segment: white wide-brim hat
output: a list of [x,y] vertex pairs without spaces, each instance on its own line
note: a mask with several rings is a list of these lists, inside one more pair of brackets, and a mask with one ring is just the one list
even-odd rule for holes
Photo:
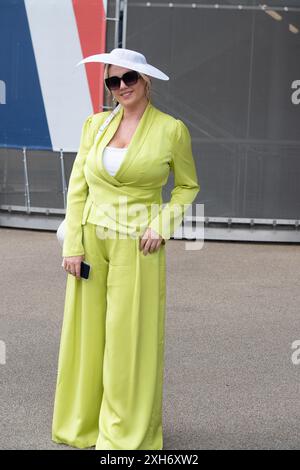
[[122,48],[115,48],[109,53],[103,53],[89,56],[80,61],[77,66],[84,63],[97,62],[116,65],[128,68],[145,74],[158,79],[163,80],[169,80],[168,76],[157,68],[147,63],[146,59],[144,55],[136,51],[128,49]]

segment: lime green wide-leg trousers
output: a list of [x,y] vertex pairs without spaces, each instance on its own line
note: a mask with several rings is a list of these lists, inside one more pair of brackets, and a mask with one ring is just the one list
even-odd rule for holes
[[89,280],[77,279],[72,274],[67,274],[64,314],[61,333],[52,428],[52,441],[80,448],[95,446],[95,450],[163,450],[162,407],[163,395],[165,307],[166,303],[166,284],[165,245],[161,244],[158,250],[146,255],[139,249],[140,240],[129,236],[125,238],[99,238],[99,226],[87,222],[83,227],[83,241],[85,252],[85,261],[91,265]]

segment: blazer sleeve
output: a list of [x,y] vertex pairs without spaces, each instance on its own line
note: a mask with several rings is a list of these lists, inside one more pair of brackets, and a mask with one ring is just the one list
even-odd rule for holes
[[67,195],[67,201],[65,223],[65,232],[62,255],[63,257],[84,255],[84,249],[82,241],[82,226],[81,224],[82,216],[88,192],[88,187],[83,170],[86,156],[93,143],[92,120],[92,114],[84,122],[81,133],[80,145],[75,159],[73,165],[69,181]]
[[184,214],[196,197],[200,190],[192,148],[191,138],[189,130],[185,124],[180,119],[176,119],[176,129],[173,141],[173,147],[171,165],[171,169],[174,174],[174,187],[171,193],[171,199],[164,207],[160,209],[158,213],[151,221],[149,225],[152,228],[165,239],[169,239],[175,230],[179,227],[183,220]]

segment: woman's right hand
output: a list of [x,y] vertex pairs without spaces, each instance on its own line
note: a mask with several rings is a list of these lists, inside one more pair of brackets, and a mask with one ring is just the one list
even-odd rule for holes
[[69,273],[73,275],[78,279],[80,279],[81,262],[83,261],[85,257],[84,255],[82,255],[78,256],[64,257],[63,260],[62,267]]

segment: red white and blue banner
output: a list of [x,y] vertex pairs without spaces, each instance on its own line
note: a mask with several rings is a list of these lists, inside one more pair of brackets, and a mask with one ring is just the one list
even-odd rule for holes
[[0,147],[5,147],[60,150],[76,152],[78,148],[82,125],[88,115],[102,111],[103,99],[103,82],[104,64],[94,63],[75,66],[79,61],[89,55],[105,52],[107,0],[0,0]]

